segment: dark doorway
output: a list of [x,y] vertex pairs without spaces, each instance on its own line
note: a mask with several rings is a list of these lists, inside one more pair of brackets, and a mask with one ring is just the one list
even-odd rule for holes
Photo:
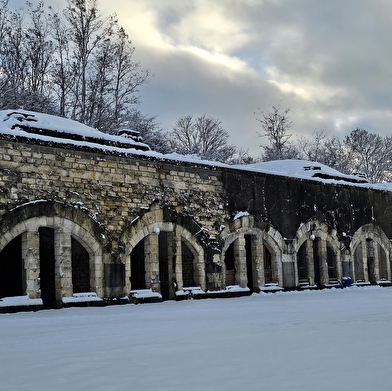
[[321,283],[320,266],[320,258],[319,253],[321,238],[316,238],[313,242],[313,247],[314,267],[314,282],[317,287],[320,287]]
[[251,293],[254,289],[253,278],[253,266],[252,241],[252,237],[249,235],[245,235],[245,247],[246,257],[247,277],[247,285]]
[[25,276],[22,257],[22,236],[20,235],[6,245],[0,254],[0,297],[20,296],[24,294],[25,288]]
[[298,252],[297,255],[298,274],[299,282],[301,283],[306,281],[307,283],[309,280],[308,273],[308,269],[306,252],[306,243],[307,242],[303,243]]
[[55,257],[54,234],[54,229],[45,227],[41,227],[39,230],[39,245],[40,267],[40,275],[41,297],[44,308],[57,308],[55,285]]
[[269,283],[273,282],[272,275],[272,257],[270,252],[264,244],[263,247],[263,255],[264,271],[264,275],[265,283]]
[[385,280],[388,279],[387,261],[387,257],[385,252],[383,248],[378,244],[376,242],[376,246],[378,246],[379,264],[379,268],[380,278],[381,280]]
[[225,257],[226,275],[226,286],[235,285],[235,277],[236,273],[235,268],[234,247],[234,243],[231,243],[225,253]]
[[193,254],[187,245],[183,242],[181,242],[182,260],[182,271],[183,285],[184,287],[188,287],[195,286],[194,275],[194,265],[193,267],[194,260],[194,256]]
[[354,252],[354,261],[355,279],[356,281],[360,280],[364,280],[364,275],[363,260],[362,243],[360,243],[356,248]]
[[130,256],[131,268],[131,275],[130,279],[131,285],[131,290],[146,289],[145,280],[145,244],[143,238],[135,247],[132,251]]
[[72,237],[71,239],[72,263],[72,277],[73,293],[90,292],[90,273],[89,258],[89,254],[82,244]]
[[169,264],[168,241],[168,236],[167,232],[163,232],[161,231],[159,235],[159,267],[160,283],[161,293],[163,300],[169,299],[170,294],[169,275]]
[[375,270],[375,259],[374,242],[372,239],[368,238],[367,237],[366,242],[367,260],[369,281],[372,283],[376,283]]
[[333,280],[337,279],[336,257],[332,248],[331,247],[327,245],[327,256],[328,274],[329,280]]

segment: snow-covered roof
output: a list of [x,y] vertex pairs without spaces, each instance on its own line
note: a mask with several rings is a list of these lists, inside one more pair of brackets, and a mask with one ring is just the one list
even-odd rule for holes
[[266,172],[274,174],[306,179],[311,179],[330,180],[347,182],[352,183],[369,183],[364,177],[356,175],[347,175],[320,163],[303,160],[288,159],[288,160],[269,161],[246,165],[246,169],[250,171],[262,172]]
[[75,121],[51,115],[23,110],[5,110],[0,112],[0,132],[5,134],[50,142],[73,144],[77,143],[82,146],[96,147],[103,146],[115,147],[123,149],[135,149],[145,151],[150,149],[147,145],[143,143],[126,136],[111,135]]
[[51,115],[23,110],[2,110],[0,114],[0,134],[23,140],[30,139],[47,144],[62,144],[78,148],[82,147],[87,148],[100,149],[105,152],[129,155],[140,155],[159,160],[175,162],[178,164],[193,165],[197,167],[217,167],[256,172],[302,179],[314,180],[334,184],[338,183],[369,187],[388,191],[392,191],[392,184],[370,184],[365,178],[354,175],[346,175],[325,165],[314,162],[299,160],[282,160],[243,165],[230,165],[213,161],[207,161],[193,155],[184,156],[177,153],[163,154],[153,151],[145,144],[139,141],[131,129],[122,129],[121,135],[110,135],[75,121]]

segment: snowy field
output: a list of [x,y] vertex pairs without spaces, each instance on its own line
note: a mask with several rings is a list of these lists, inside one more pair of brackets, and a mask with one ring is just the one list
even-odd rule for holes
[[176,390],[189,391],[306,390],[392,390],[392,288],[369,287],[331,290],[252,295],[240,298],[197,300],[152,304],[116,306],[100,308],[78,308],[0,315],[0,391],[64,391]]

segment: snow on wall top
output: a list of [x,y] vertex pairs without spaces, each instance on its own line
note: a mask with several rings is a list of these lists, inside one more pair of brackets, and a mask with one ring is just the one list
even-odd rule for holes
[[327,183],[338,183],[375,188],[382,190],[392,191],[392,183],[372,185],[364,178],[354,175],[346,175],[325,165],[313,162],[301,160],[282,160],[243,165],[230,165],[222,163],[203,160],[194,155],[186,156],[175,153],[163,154],[150,150],[149,146],[133,138],[129,137],[132,131],[128,129],[122,131],[123,136],[107,134],[75,121],[51,115],[23,110],[0,110],[0,134],[24,138],[34,139],[38,141],[64,144],[90,148],[96,148],[114,153],[139,154],[161,160],[166,160],[186,164],[192,164],[196,166],[204,166],[228,168],[296,178],[320,181]]
[[[150,149],[146,144],[127,137],[127,135],[121,136],[107,134],[83,124],[75,121],[51,115],[22,110],[5,110],[0,112],[0,133],[26,137],[43,141],[64,142],[68,143],[72,140],[74,142],[116,147],[126,149],[131,148],[146,151]],[[79,145],[90,146],[84,144]]]
[[293,177],[308,179],[333,180],[359,184],[362,183],[369,183],[364,177],[356,175],[347,175],[320,163],[303,160],[288,159],[284,160],[262,162],[246,165],[247,170],[252,171],[260,172],[260,171]]

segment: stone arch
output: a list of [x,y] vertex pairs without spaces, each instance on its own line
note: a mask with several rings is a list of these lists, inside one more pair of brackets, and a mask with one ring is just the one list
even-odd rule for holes
[[[192,256],[192,264],[193,280],[202,290],[206,290],[205,253],[204,248],[199,242],[196,235],[200,231],[200,227],[191,219],[175,213],[169,213],[162,209],[154,208],[139,218],[129,227],[123,233],[121,240],[125,247],[125,252],[123,261],[125,265],[126,285],[127,292],[132,289],[131,281],[135,279],[132,275],[132,253],[144,240],[141,251],[141,255],[144,259],[145,288],[160,292],[164,298],[174,298],[176,290],[183,290],[183,267],[184,261],[182,252],[184,244]],[[169,278],[169,287],[165,280]]]
[[370,283],[379,283],[385,280],[391,281],[391,264],[390,259],[391,249],[391,245],[390,241],[382,229],[378,226],[374,224],[366,224],[358,229],[354,234],[350,243],[350,248],[351,260],[353,267],[354,280],[358,281],[358,280]]
[[312,220],[300,226],[296,234],[292,243],[292,250],[295,255],[296,260],[295,264],[296,268],[296,286],[303,288],[316,287],[320,288],[337,285],[343,276],[342,260],[341,253],[341,245],[339,237],[336,230],[324,222],[320,222],[316,220]]
[[[99,238],[102,239],[102,229],[83,212],[79,210],[75,211],[65,205],[54,205],[54,203],[43,201],[23,205],[9,212],[0,222],[0,252],[17,237],[21,237],[21,250],[23,262],[23,272],[25,276],[25,292],[32,298],[38,297],[43,293],[42,288],[43,279],[41,273],[45,256],[42,249],[45,238],[51,242],[49,247],[53,259],[51,269],[51,282],[54,293],[49,307],[56,307],[61,306],[62,297],[72,296],[73,292],[72,279],[72,239],[76,240],[79,245],[83,247],[88,254],[89,277],[89,289],[102,297],[104,292],[102,249],[101,241],[93,234],[100,232]],[[76,221],[68,219],[77,216]]]
[[[283,253],[282,245],[283,241],[281,235],[277,230],[270,226],[263,230],[254,226],[254,220],[253,216],[243,216],[233,222],[232,226],[223,231],[220,236],[222,243],[222,250],[220,258],[224,282],[224,287],[233,282],[243,288],[247,287],[251,290],[258,291],[267,283],[274,282],[281,286],[283,285],[282,255]],[[227,269],[231,266],[235,267],[234,270]],[[268,263],[268,270],[266,267]]]

